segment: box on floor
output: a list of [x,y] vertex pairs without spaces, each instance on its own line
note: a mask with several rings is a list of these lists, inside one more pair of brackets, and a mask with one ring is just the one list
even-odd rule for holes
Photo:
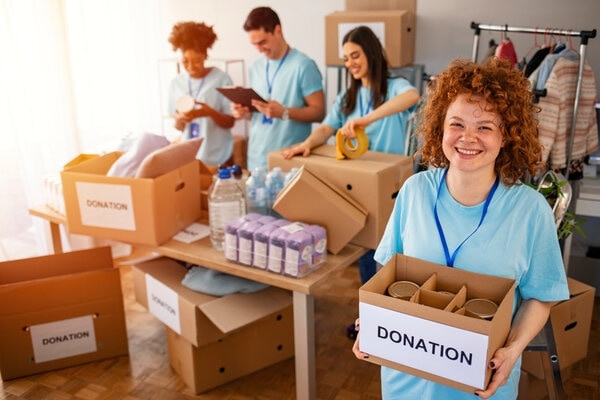
[[[595,294],[595,288],[569,277],[568,282],[570,295],[569,299],[555,304],[550,311],[550,318],[557,351],[559,366],[562,370],[587,357],[588,348]],[[548,357],[546,352],[524,352],[521,369],[539,379],[545,379],[544,365],[542,357]]]
[[[359,204],[346,196],[330,183],[318,178],[307,166],[302,166],[287,185],[281,191],[273,205],[273,209],[290,221],[296,221],[323,226],[327,232],[327,250],[333,254],[338,254],[365,225],[368,211]],[[314,202],[318,202],[318,206],[314,206]],[[313,205],[307,208],[307,203]]]
[[87,250],[4,262],[0,264],[0,370],[2,379],[6,380],[128,354],[128,345],[119,269],[114,268],[110,248],[102,247]]
[[185,267],[170,258],[161,258],[133,266],[135,299],[168,327],[167,333],[170,363],[188,386],[197,393],[202,392],[265,367],[292,357],[294,353],[293,335],[292,298],[289,292],[272,287],[253,293],[237,293],[221,297],[212,296],[186,288],[181,283],[187,271]]
[[[365,225],[349,242],[366,248],[375,249],[381,238],[394,205],[396,195],[405,180],[413,174],[413,161],[412,157],[378,152],[368,151],[358,158],[339,160],[335,158],[335,145],[322,145],[312,150],[311,155],[307,157],[297,156],[290,159],[284,159],[279,151],[275,151],[268,154],[268,162],[269,170],[277,166],[288,172],[292,167],[299,167],[303,165],[313,174],[320,179],[332,185],[348,198],[364,207],[368,213]],[[309,202],[303,197],[296,205],[301,208],[294,211],[299,214],[310,215],[315,212],[315,206],[321,199],[312,197]]]
[[[515,285],[515,280],[480,274],[435,264],[403,255],[397,254],[370,280],[359,289],[359,311],[361,326],[361,350],[370,355],[368,361],[402,371],[471,393],[476,389],[487,387],[491,374],[488,363],[495,351],[503,345],[509,332]],[[481,298],[495,302],[499,307],[490,321],[465,315],[464,305],[466,300]],[[397,299],[386,294],[388,286],[397,281],[409,281],[421,286],[410,301]]]
[[115,161],[122,156],[123,152],[113,152],[97,157],[77,158],[68,164],[61,173],[67,220],[67,225],[69,232],[143,245],[159,245],[201,217],[201,163],[195,160],[177,168],[164,172],[154,178],[135,178],[106,176]]

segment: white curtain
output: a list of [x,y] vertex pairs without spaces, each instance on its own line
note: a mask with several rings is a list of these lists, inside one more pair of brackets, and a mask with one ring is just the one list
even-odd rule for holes
[[[157,60],[166,37],[159,35],[158,1],[136,0],[0,0],[0,130],[2,141],[0,148],[0,221],[1,259],[45,254],[49,252],[43,239],[44,224],[28,214],[28,209],[45,201],[42,186],[44,177],[59,174],[63,165],[81,153],[100,153],[115,149],[122,138],[130,133],[147,132],[161,133],[161,117]],[[25,240],[32,244],[31,254],[20,252],[19,248]]]

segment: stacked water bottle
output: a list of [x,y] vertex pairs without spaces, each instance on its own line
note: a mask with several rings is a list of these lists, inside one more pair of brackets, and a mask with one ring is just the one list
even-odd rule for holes
[[280,274],[296,277],[302,277],[317,269],[326,261],[327,249],[326,229],[320,225],[292,222],[282,218],[251,212],[226,224],[225,233],[225,257],[230,261]]
[[286,175],[280,167],[275,167],[268,172],[267,169],[258,167],[254,169],[246,181],[246,192],[248,204],[248,212],[253,212],[259,214],[280,217],[272,208],[277,196],[293,175],[297,172],[298,168],[293,168]]

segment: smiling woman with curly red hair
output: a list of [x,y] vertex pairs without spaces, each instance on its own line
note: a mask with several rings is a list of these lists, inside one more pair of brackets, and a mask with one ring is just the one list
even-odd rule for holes
[[[494,58],[482,64],[457,60],[437,76],[430,90],[418,130],[423,137],[422,161],[431,167],[408,178],[400,190],[383,236],[376,250],[375,259],[384,265],[397,253],[468,271],[513,279],[516,283],[512,323],[505,343],[486,362],[491,378],[487,386],[469,393],[385,367],[381,369],[382,394],[384,400],[438,400],[474,399],[474,394],[484,399],[513,400],[517,398],[522,352],[545,324],[553,302],[570,298],[552,210],[543,195],[518,180],[527,172],[535,174],[540,166],[541,147],[538,142],[536,112],[527,78],[508,62]],[[360,336],[376,337],[372,326],[361,326]],[[358,337],[352,350],[359,359],[369,357],[361,352]],[[418,332],[427,339],[427,332]]]
[[175,119],[175,128],[182,132],[182,140],[198,137],[203,138],[197,157],[206,164],[218,166],[226,162],[231,156],[233,148],[233,139],[231,131],[235,121],[231,115],[230,102],[215,89],[219,87],[232,85],[232,81],[228,74],[218,68],[204,66],[208,56],[208,51],[213,45],[217,38],[213,28],[203,23],[188,21],[175,24],[169,37],[173,50],[181,52],[181,60],[184,70],[172,80],[169,92],[169,112]]

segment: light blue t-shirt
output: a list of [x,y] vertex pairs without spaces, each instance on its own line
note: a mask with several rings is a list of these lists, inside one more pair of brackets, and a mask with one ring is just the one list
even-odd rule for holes
[[[406,127],[414,106],[409,109],[378,120],[370,124],[366,127],[365,131],[369,139],[369,150],[374,151],[396,154],[405,154],[406,132]],[[342,102],[345,91],[339,93],[331,110],[322,123],[328,125],[336,131],[342,127],[348,120],[358,118],[372,111],[372,97],[370,89],[361,87],[355,108],[347,117],[342,111]],[[398,77],[396,78],[388,78],[387,83],[388,89],[385,101],[388,101],[394,97],[414,88],[405,78]]]
[[[323,89],[321,72],[314,61],[301,52],[292,48],[282,64],[280,60],[269,60],[264,57],[254,62],[249,69],[249,84],[264,100],[274,100],[289,108],[306,107],[305,97]],[[269,152],[280,149],[305,140],[311,132],[313,124],[289,120],[285,121],[276,117],[269,122],[265,122],[261,113],[254,112],[251,120],[248,147],[248,169],[252,171],[256,167],[267,167],[267,156]],[[267,81],[267,62],[269,76]]]
[[[515,298],[515,310],[521,300],[533,298],[543,301],[558,301],[568,299],[569,293],[552,211],[547,202],[541,194],[526,185],[507,187],[500,183],[489,204],[489,208],[481,225],[464,243],[456,253],[454,267],[474,272],[514,279],[517,283]],[[399,253],[436,263],[446,265],[446,259],[434,215],[434,207],[444,169],[435,169],[418,173],[406,180],[399,193],[384,233],[375,254],[375,259],[384,265],[394,254]],[[381,374],[383,400],[438,399],[452,400],[476,398],[473,394],[461,391],[382,366]],[[437,203],[437,211],[450,254],[476,229],[481,218],[484,204],[468,207],[460,205],[450,196],[444,180]],[[514,368],[507,384],[500,388],[491,399],[516,399],[521,365],[520,358]]]
[[[177,101],[181,96],[188,94],[197,100],[206,104],[223,114],[231,115],[230,101],[215,89],[219,87],[232,86],[232,81],[228,74],[214,66],[209,73],[202,79],[191,78],[185,70],[173,79],[170,86],[168,108],[170,113],[174,115]],[[219,165],[227,161],[231,156],[233,149],[233,137],[230,129],[223,128],[216,124],[212,118],[208,117],[195,118],[192,122],[199,124],[199,136],[204,139],[198,151],[196,158],[209,165]],[[191,129],[188,123],[182,133],[185,140],[190,139]]]

